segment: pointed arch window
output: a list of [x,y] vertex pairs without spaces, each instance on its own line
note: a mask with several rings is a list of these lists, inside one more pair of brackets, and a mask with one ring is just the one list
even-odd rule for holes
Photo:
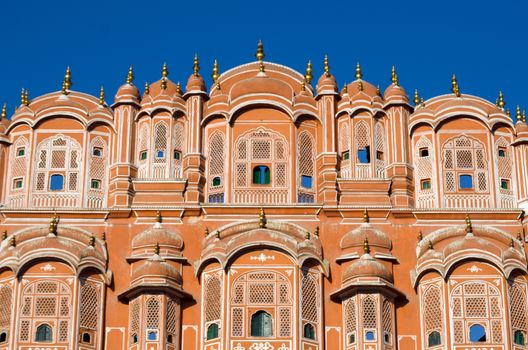
[[272,325],[272,316],[268,313],[262,310],[260,310],[253,314],[251,318],[251,336],[258,337],[269,337],[273,336]]
[[486,336],[486,331],[484,327],[480,324],[475,324],[469,327],[469,338],[470,342],[486,342],[487,337]]
[[43,324],[39,326],[38,325],[36,332],[35,341],[38,342],[51,342],[53,341],[52,336],[52,327],[47,324]]
[[315,329],[313,325],[309,323],[306,323],[303,330],[303,337],[307,339],[315,340]]
[[207,340],[215,339],[219,337],[219,327],[217,323],[211,323],[207,328]]

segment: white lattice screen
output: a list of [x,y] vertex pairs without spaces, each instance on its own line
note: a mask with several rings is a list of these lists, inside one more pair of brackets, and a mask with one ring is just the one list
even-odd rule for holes
[[[10,165],[8,168],[10,173],[8,186],[10,195],[9,198],[9,206],[14,208],[19,207],[23,207],[25,204],[25,191],[28,187],[27,171],[30,154],[29,153],[29,144],[26,138],[22,136],[19,136],[11,147],[10,156]],[[17,155],[17,151],[24,148],[24,155]]]
[[358,151],[364,149],[368,153],[368,157],[372,160],[371,151],[371,139],[369,126],[366,121],[361,120],[355,124],[354,141],[354,155],[350,157],[355,160],[355,172],[354,176],[357,178],[371,178],[371,167],[370,163],[360,163],[359,155]]
[[150,131],[149,133],[150,128],[148,122],[143,122],[139,127],[140,132],[139,133],[139,140],[137,149],[138,169],[138,178],[148,178],[148,166],[149,163],[148,158],[153,156],[149,154],[150,148]]
[[[442,151],[443,156],[442,161],[444,177],[444,188],[445,194],[444,199],[446,207],[491,207],[488,168],[488,162],[486,158],[486,150],[483,144],[477,140],[463,135],[458,137],[450,139],[443,144]],[[462,182],[459,178],[463,175],[471,176],[472,182],[472,188],[464,189],[460,192]]]
[[32,341],[35,336],[36,328],[39,324],[46,323],[52,328],[53,342],[66,343],[70,340],[69,324],[70,325],[72,305],[72,295],[70,287],[65,283],[61,281],[44,279],[29,284],[22,290],[22,301],[19,322],[20,331],[18,335],[19,341],[23,343]]
[[[184,137],[184,130],[183,123],[175,122],[173,130],[172,141],[172,148],[175,153],[172,158],[173,160],[172,177],[177,178],[182,178],[183,176],[182,160],[183,160],[185,140]],[[175,156],[178,151],[179,153],[178,157]]]
[[392,343],[393,325],[393,314],[394,316],[393,308],[393,304],[390,300],[386,299],[383,300],[382,309],[382,327],[384,334],[384,338],[386,334],[387,335],[390,341],[385,343]]
[[99,136],[94,138],[90,144],[88,159],[89,174],[87,188],[87,207],[92,208],[100,208],[104,207],[106,203],[106,199],[105,197],[106,191],[108,155],[108,148],[106,142]]
[[499,180],[498,181],[499,205],[503,208],[512,208],[516,206],[516,202],[513,189],[514,185],[512,178],[512,170],[513,166],[512,162],[511,149],[508,142],[501,136],[497,142],[497,150],[496,154],[498,173]]
[[0,332],[5,331],[3,332],[8,332],[10,328],[11,324],[12,306],[12,298],[13,298],[11,285],[6,284],[0,287]]
[[[286,203],[290,202],[288,187],[289,181],[289,167],[288,163],[289,153],[289,148],[288,143],[284,137],[278,133],[263,127],[250,130],[238,138],[235,143],[234,179],[234,201],[238,203],[249,204],[276,203]],[[266,185],[254,185],[252,180],[253,168],[261,165],[268,166],[270,171],[270,184]],[[309,159],[305,165],[303,165],[306,169],[311,166]],[[311,139],[312,145],[315,145]]]
[[234,337],[244,337],[244,324],[248,322],[245,318],[249,311],[259,307],[274,308],[279,312],[273,317],[278,319],[273,322],[274,326],[277,322],[279,326],[277,333],[279,337],[290,337],[292,334],[292,312],[293,304],[290,281],[280,273],[272,271],[256,271],[241,274],[234,282],[231,289],[232,290],[230,299],[231,305],[231,335]]
[[452,310],[452,319],[454,323],[454,335],[455,343],[465,343],[469,344],[470,342],[464,329],[468,329],[472,324],[479,323],[486,329],[488,344],[493,344],[500,345],[503,340],[504,318],[502,297],[498,288],[489,282],[482,280],[470,280],[459,284],[452,290],[450,300],[450,306]]
[[209,202],[220,203],[224,202],[225,184],[225,134],[219,131],[214,131],[209,139],[208,156],[208,182]]
[[141,319],[140,320],[141,314],[141,304],[140,306],[141,300],[137,298],[130,302],[129,307],[130,312],[129,319],[130,324],[129,329],[129,337],[131,344],[133,341],[133,337],[135,336],[139,336],[140,325]]
[[168,163],[167,159],[170,153],[168,146],[168,126],[164,121],[160,121],[155,124],[154,129],[154,136],[153,134],[154,142],[154,146],[152,150],[151,177],[155,179],[163,179],[168,177],[167,170],[168,172]]
[[[340,178],[348,178],[352,177],[351,171],[350,150],[351,145],[350,130],[349,121],[348,119],[340,123],[339,128],[339,133],[338,137],[339,143],[338,145],[339,149],[339,153],[341,157],[340,174]],[[347,153],[348,155],[349,159],[345,159]]]
[[356,334],[357,330],[357,297],[353,296],[346,301],[343,306],[344,318],[345,327],[346,331],[345,344],[349,345],[349,339],[351,334]]
[[204,311],[205,315],[204,319],[206,324],[212,322],[216,322],[220,323],[221,318],[222,304],[222,282],[220,276],[216,273],[205,277],[204,292]]
[[510,314],[512,329],[512,335],[517,331],[523,332],[525,338],[528,333],[528,313],[527,290],[527,285],[526,281],[522,278],[518,278],[510,287]]
[[376,174],[376,178],[385,178],[386,176],[385,169],[386,165],[385,136],[385,130],[384,125],[382,121],[377,121],[375,127],[375,137],[376,155],[375,159]]
[[377,298],[375,298],[371,295],[367,295],[363,297],[362,304],[362,321],[364,329],[376,329],[377,327]]
[[[315,169],[315,142],[313,136],[308,131],[304,131],[299,134],[297,154],[298,164],[298,174],[297,178],[298,184],[298,202],[305,203],[313,203],[315,198],[315,181],[314,177]],[[310,183],[311,187],[304,186],[302,180],[303,176],[311,178]]]
[[[434,154],[432,144],[430,140],[427,136],[421,136],[414,148],[414,161],[415,173],[414,171],[415,179],[415,191],[417,199],[416,204],[418,208],[434,208],[436,205],[436,191],[435,176],[433,176],[433,170]],[[450,183],[453,181],[451,177],[450,179],[444,179]],[[429,186],[424,185],[424,181],[428,181]]]
[[177,301],[172,299],[168,299],[167,303],[166,318],[166,329],[167,335],[172,335],[173,343],[176,343],[178,333],[178,329],[179,321],[178,323],[179,315],[179,309]]
[[421,312],[423,316],[423,325],[424,337],[427,347],[427,340],[431,332],[438,332],[442,337],[441,343],[443,343],[443,336],[444,332],[443,325],[444,324],[443,320],[444,314],[442,304],[442,294],[441,287],[437,285],[431,285],[422,289],[422,308]]

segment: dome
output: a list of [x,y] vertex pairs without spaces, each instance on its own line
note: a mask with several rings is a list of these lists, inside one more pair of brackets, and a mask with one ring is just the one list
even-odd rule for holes
[[134,84],[130,84],[126,83],[126,84],[121,85],[118,90],[115,97],[115,103],[120,102],[129,101],[138,102],[140,99],[140,93],[138,89]]
[[404,88],[399,85],[395,85],[394,83],[388,86],[384,93],[384,99],[388,101],[395,100],[399,101],[403,101],[407,103],[409,102],[409,98]]
[[[360,79],[352,82],[347,85],[347,91],[350,96],[353,96],[360,92],[361,92],[369,96],[369,97],[373,97],[378,96],[378,91],[376,87],[370,83]],[[362,90],[360,90],[360,81],[362,86]]]
[[363,223],[361,226],[345,234],[341,240],[340,245],[341,249],[346,249],[354,247],[358,247],[363,246],[365,238],[367,238],[370,246],[385,248],[390,250],[391,246],[391,241],[388,235],[382,231],[374,228],[368,223]]
[[292,101],[294,93],[292,88],[286,83],[277,79],[268,77],[267,75],[263,75],[243,80],[233,85],[233,86],[230,92],[231,101],[246,95],[257,94],[273,94],[281,96]]
[[186,89],[187,92],[194,92],[198,91],[205,92],[206,90],[205,82],[201,75],[200,74],[196,74],[192,73],[187,82]]
[[168,79],[165,80],[166,88],[162,89],[162,79],[159,80],[149,85],[149,95],[154,99],[160,95],[167,95],[172,96],[178,93],[178,87],[175,83]]
[[393,275],[383,264],[379,262],[369,254],[364,254],[361,258],[350,265],[345,271],[343,275],[343,282],[349,281],[353,279],[364,277],[369,277],[380,278],[390,283],[393,283]]
[[179,250],[183,249],[183,241],[180,235],[173,231],[168,230],[162,227],[158,222],[155,226],[142,232],[132,239],[132,250],[147,246],[152,246],[157,243],[162,247],[168,247],[175,248]]
[[162,278],[171,280],[176,283],[180,285],[182,284],[182,277],[175,267],[166,262],[157,255],[154,255],[151,259],[145,260],[139,263],[137,267],[134,268],[132,275],[132,283],[136,282],[138,279],[147,278]]
[[317,94],[326,93],[336,93],[338,90],[338,88],[335,77],[329,73],[324,73],[322,74],[317,83],[316,92]]

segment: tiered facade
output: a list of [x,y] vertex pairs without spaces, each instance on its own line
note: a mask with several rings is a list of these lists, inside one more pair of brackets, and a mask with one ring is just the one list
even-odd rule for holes
[[339,90],[325,58],[323,75],[313,87],[311,63],[303,75],[289,68],[265,61],[261,43],[254,61],[220,74],[215,61],[212,87],[207,90],[196,59],[185,89],[171,81],[165,65],[160,80],[146,86],[142,95],[134,84],[132,70],[109,106],[102,90],[99,98],[72,90],[69,69],[61,90],[31,99],[25,91],[13,116],[0,120],[0,233],[0,349],[219,350],[309,350],[528,349],[528,274],[526,242],[528,199],[528,126],[519,108],[514,123],[506,111],[502,93],[496,104],[461,92],[454,77],[451,93],[423,101],[416,91],[412,104],[394,72],[385,93],[364,80],[358,64],[354,80]]

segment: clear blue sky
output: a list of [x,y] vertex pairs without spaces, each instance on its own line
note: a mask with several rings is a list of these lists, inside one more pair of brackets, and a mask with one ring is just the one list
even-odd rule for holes
[[171,80],[185,83],[192,70],[192,62],[195,51],[199,54],[202,74],[209,83],[213,59],[218,58],[221,71],[253,60],[257,41],[261,37],[265,46],[266,60],[286,65],[304,72],[308,58],[314,62],[315,82],[322,71],[322,62],[325,52],[330,56],[331,70],[340,84],[353,80],[356,61],[362,62],[364,79],[384,88],[390,83],[390,67],[395,64],[402,85],[411,95],[416,87],[425,98],[449,92],[452,72],[457,74],[461,91],[494,101],[500,88],[504,91],[506,102],[513,112],[517,103],[528,109],[528,4],[527,0],[479,1],[464,0],[452,1],[287,1],[199,1],[193,0],[151,1],[73,1],[25,1],[5,0],[0,6],[0,102],[7,101],[9,114],[20,100],[21,87],[29,88],[31,98],[60,88],[66,66],[72,66],[73,89],[97,95],[102,84],[107,91],[107,102],[111,103],[117,87],[124,82],[129,65],[134,66],[137,85],[142,89],[145,81],[159,80],[162,63],[167,62]]

